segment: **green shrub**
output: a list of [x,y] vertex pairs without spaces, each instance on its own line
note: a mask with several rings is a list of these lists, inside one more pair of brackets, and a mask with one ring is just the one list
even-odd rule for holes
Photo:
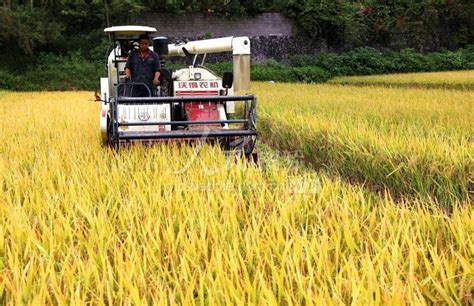
[[207,67],[217,74],[218,76],[222,76],[224,72],[229,71],[233,71],[233,66],[232,62],[221,62],[221,63],[205,65]]
[[318,66],[317,57],[311,55],[303,54],[298,54],[296,55],[290,56],[288,60],[289,65],[293,67],[299,67],[314,66]]
[[391,56],[395,64],[395,68],[393,72],[421,72],[429,70],[427,64],[427,58],[423,54],[417,53],[412,49],[404,49],[399,52],[391,52],[387,53]]
[[289,58],[288,64],[292,67],[319,67],[327,71],[332,76],[365,75],[391,73],[442,71],[470,69],[474,69],[474,46],[469,47],[455,51],[448,51],[425,54],[418,53],[411,49],[405,49],[398,52],[388,50],[384,51],[379,51],[372,48],[358,48],[354,50],[343,54],[327,53],[323,53],[316,55],[295,55]]
[[315,58],[316,62],[316,66],[320,67],[324,69],[329,72],[333,76],[340,76],[352,74],[351,67],[347,66],[345,57],[343,55],[339,55],[332,53],[323,53]]
[[[474,45],[463,49],[426,54],[418,53],[411,49],[406,49],[399,52],[391,51],[381,51],[371,48],[359,48],[343,54],[327,53],[322,53],[318,55],[295,55],[290,58],[287,64],[270,59],[263,63],[252,63],[251,70],[251,80],[260,81],[319,83],[324,82],[336,76],[367,75],[389,73],[474,69]],[[5,65],[0,71],[0,89],[29,91],[36,90],[65,90],[76,89],[95,90],[98,86],[100,77],[104,75],[103,62],[99,57],[95,58],[86,58],[80,50],[67,56],[62,56],[49,53],[39,54],[36,61],[25,62],[22,67]],[[221,77],[225,71],[233,71],[232,62],[222,62],[217,64],[211,64],[205,65]],[[168,68],[175,70],[184,67],[186,65],[169,63]]]
[[462,53],[458,52],[446,52],[442,53],[432,53],[427,55],[427,62],[429,67],[433,70],[458,70],[463,69],[464,63],[462,56]]
[[103,66],[86,60],[77,54],[73,54],[69,56],[59,56],[51,54],[39,54],[37,64],[30,67],[26,67],[24,72],[20,74],[16,71],[10,71],[0,70],[0,88],[4,89],[25,91],[48,90],[94,90],[98,85],[99,79],[104,73]]
[[315,83],[322,83],[328,81],[331,77],[329,73],[325,70],[319,67],[298,67],[294,68],[289,68],[289,74],[291,83],[292,82]]
[[12,90],[20,90],[22,89],[18,86],[21,84],[21,79],[20,77],[6,71],[4,71],[0,70],[0,87],[1,89]]
[[471,45],[463,49],[458,50],[458,52],[461,52],[465,62],[466,68],[467,69],[474,69],[474,45]]
[[274,68],[261,65],[254,65],[251,69],[251,79],[257,81],[270,81],[270,80],[274,81],[281,82],[285,81],[285,71],[287,70],[280,68]]

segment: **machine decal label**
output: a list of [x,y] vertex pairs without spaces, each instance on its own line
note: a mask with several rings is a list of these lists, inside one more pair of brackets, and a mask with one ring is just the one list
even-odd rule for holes
[[163,109],[160,115],[161,120],[162,119],[166,119],[166,111],[164,110]]
[[207,89],[211,88],[218,89],[219,87],[219,82],[215,81],[181,81],[179,82],[178,83],[178,89]]
[[185,91],[181,90],[182,91],[176,91],[176,96],[213,96],[218,95],[218,91],[214,91],[210,90],[206,91],[195,91],[189,90]]
[[142,121],[148,121],[150,117],[150,113],[149,115],[148,111],[142,111],[144,112],[140,112],[138,115],[138,118]]

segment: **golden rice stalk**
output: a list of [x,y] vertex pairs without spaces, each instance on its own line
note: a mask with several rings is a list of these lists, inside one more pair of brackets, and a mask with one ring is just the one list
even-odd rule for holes
[[97,127],[98,105],[88,101],[90,92],[10,93],[0,99],[2,131],[0,186],[0,302],[7,304],[207,304],[381,304],[472,303],[474,243],[474,216],[472,205],[454,205],[449,215],[428,201],[395,203],[390,197],[379,197],[360,188],[297,166],[272,152],[263,151],[264,165],[260,170],[242,161],[228,160],[218,148],[205,146],[197,153],[195,148],[174,146],[136,147],[115,152],[101,146]]

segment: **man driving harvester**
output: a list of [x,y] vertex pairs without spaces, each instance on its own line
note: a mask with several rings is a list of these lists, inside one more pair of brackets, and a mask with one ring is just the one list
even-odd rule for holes
[[[147,34],[140,35],[138,40],[139,48],[131,52],[127,60],[125,67],[126,80],[131,80],[132,83],[141,83],[147,85],[152,93],[154,86],[159,86],[160,68],[160,64],[159,55],[149,49],[150,40]],[[145,97],[149,95],[149,91],[145,86],[136,84],[137,85],[131,86],[131,95],[137,97]]]

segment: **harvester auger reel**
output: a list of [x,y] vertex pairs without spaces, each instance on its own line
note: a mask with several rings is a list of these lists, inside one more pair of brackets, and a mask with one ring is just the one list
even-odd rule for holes
[[[125,84],[125,65],[139,35],[156,33],[156,28],[141,26],[118,26],[104,29],[112,38],[114,43],[108,56],[106,65],[108,77],[101,79],[102,108],[100,118],[100,125],[103,142],[116,147],[137,142],[144,143],[164,142],[187,142],[204,141],[221,145],[226,150],[245,155],[247,159],[257,162],[256,149],[256,98],[252,95],[233,95],[237,91],[250,89],[250,40],[246,37],[228,37],[196,41],[179,44],[169,44],[166,37],[154,37],[152,49],[160,56],[160,85],[156,88],[150,88],[145,84]],[[232,52],[234,69],[220,77],[203,65],[207,53]],[[174,57],[188,57],[193,64],[185,68],[173,71],[165,69],[165,58]],[[147,86],[147,95],[135,96],[133,90],[126,90],[130,86]],[[244,111],[242,117],[236,118],[236,105],[243,105]],[[202,61],[197,63],[198,55],[202,55]]]
[[[248,136],[242,136],[234,139],[230,141],[226,144],[229,151],[239,152],[244,155],[247,160],[254,163],[258,165],[258,155],[256,149],[257,135],[252,135]],[[248,124],[252,126],[252,129],[256,131],[256,112],[251,112],[248,116],[250,120]]]

